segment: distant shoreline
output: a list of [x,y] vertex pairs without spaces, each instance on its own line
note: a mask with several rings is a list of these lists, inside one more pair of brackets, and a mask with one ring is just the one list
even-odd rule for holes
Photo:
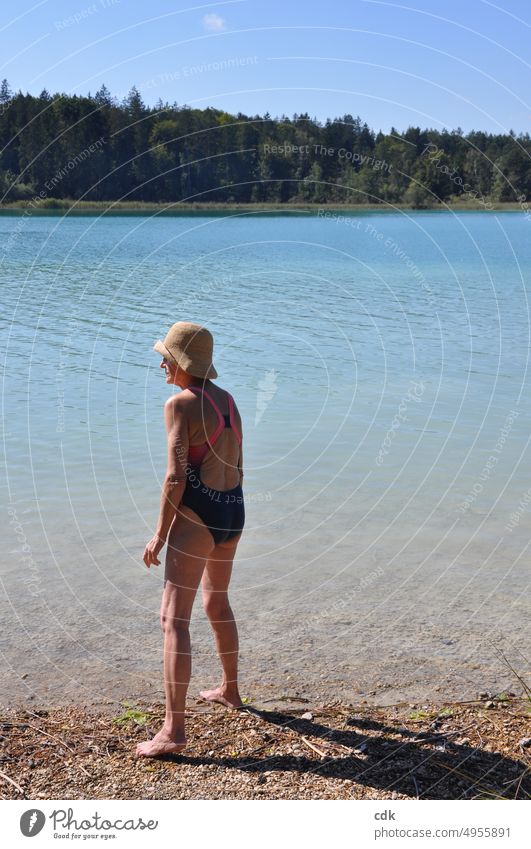
[[25,212],[31,215],[52,215],[67,211],[69,214],[80,215],[98,212],[110,215],[131,214],[150,212],[166,215],[246,213],[293,213],[318,215],[320,209],[330,213],[354,213],[375,212],[392,213],[396,211],[425,212],[465,211],[472,212],[524,212],[520,203],[492,203],[492,209],[485,209],[484,205],[465,203],[435,204],[429,207],[416,208],[406,204],[346,204],[288,203],[284,204],[272,203],[227,204],[221,203],[159,203],[120,201],[76,201],[69,199],[45,199],[37,205],[29,199],[0,204],[0,215],[14,212],[21,215]]

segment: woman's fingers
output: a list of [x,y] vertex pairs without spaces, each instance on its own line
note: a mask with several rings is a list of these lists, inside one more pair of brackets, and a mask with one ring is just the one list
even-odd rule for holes
[[155,536],[146,545],[143,557],[144,562],[149,569],[149,565],[160,565],[160,561],[158,558],[158,554],[165,543],[159,536]]
[[143,558],[145,565],[149,568],[150,565],[160,565],[160,561],[154,551],[153,551],[148,544],[145,549],[144,553]]

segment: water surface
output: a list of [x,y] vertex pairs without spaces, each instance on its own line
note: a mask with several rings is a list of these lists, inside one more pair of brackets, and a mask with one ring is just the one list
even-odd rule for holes
[[[2,685],[3,696],[51,702],[161,695],[161,640],[157,616],[164,571],[146,570],[140,555],[155,526],[166,452],[162,407],[168,392],[152,343],[177,319],[204,322],[215,334],[218,383],[233,392],[244,421],[247,528],[234,569],[232,600],[240,624],[242,687],[251,696],[311,690],[316,694],[393,701],[402,698],[473,697],[478,691],[518,688],[499,650],[522,672],[525,644],[531,492],[529,478],[529,394],[531,226],[520,213],[402,213],[390,214],[179,216],[0,217],[4,373],[2,391],[6,477],[4,489]],[[192,625],[195,660],[191,694],[218,674],[212,639],[198,600]]]

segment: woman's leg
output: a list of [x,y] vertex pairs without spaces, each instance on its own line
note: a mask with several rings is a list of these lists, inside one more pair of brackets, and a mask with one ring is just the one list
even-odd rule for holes
[[242,704],[238,689],[238,636],[237,627],[228,597],[228,590],[235,553],[241,535],[226,542],[218,544],[208,556],[202,580],[202,592],[204,608],[214,632],[217,649],[223,669],[222,683],[217,689],[200,691],[200,696],[209,701],[215,701],[232,708],[242,707]]
[[164,633],[164,675],[166,702],[166,714],[163,727],[151,740],[138,744],[136,754],[153,757],[164,753],[181,751],[185,746],[185,701],[191,673],[191,652],[189,626],[192,607],[208,556],[213,548],[212,536],[202,523],[198,525],[197,516],[182,506],[169,532],[165,568],[165,582],[160,615],[161,627]]

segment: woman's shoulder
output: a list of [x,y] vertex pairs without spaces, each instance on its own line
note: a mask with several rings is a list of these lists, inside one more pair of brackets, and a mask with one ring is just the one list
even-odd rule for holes
[[170,412],[182,414],[187,412],[190,409],[194,402],[195,396],[193,392],[181,391],[183,392],[176,393],[170,396],[166,401],[164,405],[165,412]]
[[[171,409],[184,412],[197,410],[199,404],[203,408],[204,402],[201,391],[196,391],[196,387],[188,387],[169,397],[165,404]],[[219,408],[225,408],[229,398],[230,398],[236,411],[238,412],[237,403],[232,394],[229,390],[211,382],[209,386],[205,388],[205,393],[215,404]]]

